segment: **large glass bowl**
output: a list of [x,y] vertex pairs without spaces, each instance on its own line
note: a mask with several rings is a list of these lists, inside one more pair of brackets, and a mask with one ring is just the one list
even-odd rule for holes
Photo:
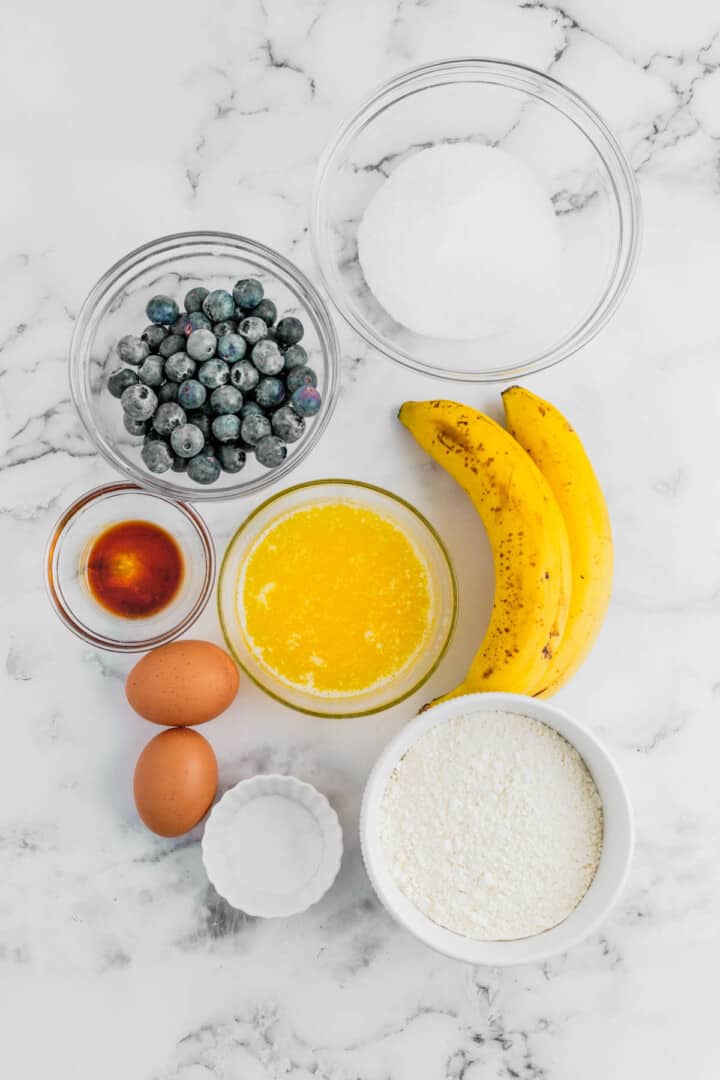
[[[133,481],[161,495],[196,501],[220,500],[260,491],[286,477],[317,444],[332,415],[338,392],[338,344],[326,305],[310,281],[292,264],[276,252],[250,239],[219,232],[191,232],[159,238],[128,254],[107,271],[90,292],[80,311],[70,349],[70,382],[73,401],[89,437],[109,464]],[[246,467],[238,474],[223,473],[215,484],[205,487],[193,482],[186,474],[171,472],[158,475],[148,472],[139,456],[143,438],[129,435],[124,428],[121,404],[106,390],[107,377],[120,365],[115,352],[116,341],[126,333],[140,334],[148,322],[144,307],[154,293],[166,293],[181,301],[186,291],[197,284],[210,288],[231,287],[240,277],[259,277],[268,296],[276,302],[280,315],[290,313],[301,318],[305,326],[304,346],[316,371],[323,400],[320,412],[308,422],[304,437],[288,447],[287,459],[276,469],[265,469],[249,454]]]
[[[327,479],[294,486],[276,494],[252,512],[231,539],[222,562],[218,583],[218,611],[227,646],[240,666],[253,681],[272,697],[291,708],[313,715],[339,718],[365,715],[378,712],[397,704],[419,689],[436,669],[445,653],[451,639],[457,617],[457,587],[451,561],[442,540],[427,519],[407,502],[385,489],[356,481]],[[367,507],[393,522],[407,535],[419,552],[429,571],[433,610],[432,622],[424,645],[409,666],[381,686],[350,696],[326,697],[287,684],[260,662],[246,640],[238,599],[245,560],[259,537],[276,521],[296,509],[341,501]]]
[[[515,378],[550,366],[571,355],[597,334],[617,308],[631,280],[637,257],[640,229],[639,198],[632,170],[619,144],[597,113],[578,95],[554,79],[528,67],[502,61],[468,58],[449,60],[412,69],[381,86],[338,131],[321,158],[316,178],[311,227],[314,253],[327,290],[341,314],[364,340],[393,360],[424,373],[453,379],[480,381]],[[553,204],[562,246],[560,277],[551,302],[519,321],[510,331],[470,341],[442,340],[419,335],[395,322],[379,304],[365,282],[357,252],[357,230],[367,205],[393,170],[422,148],[460,141],[501,148],[526,163]]]

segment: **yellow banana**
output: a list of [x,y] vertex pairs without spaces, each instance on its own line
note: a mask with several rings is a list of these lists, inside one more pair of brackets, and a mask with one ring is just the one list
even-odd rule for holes
[[546,674],[565,628],[570,598],[570,554],[565,524],[552,491],[532,460],[509,434],[486,415],[452,401],[405,402],[398,417],[419,443],[468,492],[490,537],[495,563],[495,595],[489,626],[463,683],[446,697],[479,691],[509,691],[532,694],[547,684]]
[[570,678],[586,658],[601,627],[610,599],[613,565],[613,551],[610,521],[604,497],[590,462],[579,438],[569,423],[555,407],[523,388],[515,386],[502,394],[509,431],[534,461],[552,489],[565,521],[570,545],[572,572],[572,588],[569,615],[562,640],[546,670],[543,683],[535,693],[539,697],[549,697]]

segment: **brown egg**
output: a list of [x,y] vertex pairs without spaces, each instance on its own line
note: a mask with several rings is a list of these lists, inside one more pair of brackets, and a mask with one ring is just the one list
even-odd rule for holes
[[147,745],[138,759],[134,775],[134,797],[139,817],[152,832],[165,837],[178,836],[190,830],[204,817],[211,805],[217,789],[218,772],[215,754],[208,741],[198,733],[184,728],[175,728],[155,736]]
[[196,640],[183,640],[164,645],[145,655],[131,670],[126,680],[126,693],[129,704],[142,716],[155,724],[171,726],[192,726],[207,722],[226,710],[236,695],[239,684],[238,670],[228,654],[212,643]]

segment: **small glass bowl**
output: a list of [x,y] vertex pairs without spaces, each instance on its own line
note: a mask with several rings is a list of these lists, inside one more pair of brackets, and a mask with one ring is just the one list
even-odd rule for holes
[[[91,645],[111,651],[128,653],[148,650],[175,639],[188,630],[206,606],[215,581],[215,554],[211,535],[204,521],[192,506],[147,492],[133,484],[119,482],[99,487],[84,494],[63,513],[51,534],[45,555],[45,575],[48,594],[55,611],[68,628]],[[111,525],[128,520],[143,520],[159,526],[172,535],[183,554],[184,574],[178,593],[165,608],[147,618],[122,618],[103,608],[91,595],[85,576],[85,565],[91,542]]]
[[[160,495],[195,501],[216,501],[262,491],[286,476],[307,456],[319,440],[332,415],[339,388],[337,339],[327,307],[310,281],[293,264],[269,248],[250,239],[221,232],[189,232],[156,239],[125,256],[104,274],[86,298],[78,317],[70,349],[70,387],[75,407],[90,439],[112,467],[136,483]],[[190,287],[227,288],[246,275],[259,278],[268,296],[276,302],[280,316],[289,312],[301,318],[306,328],[302,343],[309,353],[323,401],[319,413],[308,422],[305,436],[290,446],[284,463],[275,469],[264,469],[250,454],[245,468],[239,474],[222,473],[216,483],[206,487],[193,482],[186,474],[171,472],[158,475],[147,471],[139,455],[143,439],[126,433],[120,402],[107,391],[107,377],[121,365],[114,348],[119,338],[128,333],[140,334],[148,323],[144,307],[155,292],[169,294],[180,303]]]
[[[436,531],[423,515],[402,498],[380,487],[352,480],[325,479],[301,484],[282,491],[261,504],[243,523],[230,541],[221,565],[218,584],[218,613],[227,645],[239,665],[252,680],[274,699],[296,710],[316,716],[338,718],[368,715],[396,705],[419,689],[436,669],[448,648],[456,622],[458,601],[456,580],[448,552]],[[237,601],[241,574],[246,556],[260,535],[275,521],[296,509],[341,501],[367,507],[395,523],[415,544],[429,568],[434,601],[434,620],[426,645],[411,665],[382,686],[350,696],[325,697],[288,685],[259,663],[246,641]]]
[[[550,366],[571,355],[594,337],[616,310],[630,282],[636,264],[640,234],[640,205],[635,179],[624,152],[601,118],[580,96],[552,78],[524,65],[487,59],[459,58],[418,67],[399,75],[377,89],[333,137],[319,162],[312,209],[311,232],[314,254],[329,295],[344,318],[369,345],[409,368],[444,378],[473,381],[513,379]],[[527,314],[509,331],[470,341],[432,339],[400,326],[379,304],[365,282],[357,252],[357,231],[368,203],[395,168],[422,148],[459,141],[502,148],[528,165],[554,206],[562,247],[560,281],[542,310]]]

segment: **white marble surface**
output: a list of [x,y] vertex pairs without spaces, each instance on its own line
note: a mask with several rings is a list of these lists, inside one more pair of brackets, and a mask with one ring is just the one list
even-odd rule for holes
[[[715,1],[568,0],[565,7],[500,0],[262,0],[100,5],[84,0],[11,0],[3,6],[1,83],[3,110],[0,282],[0,477],[3,683],[0,764],[0,1049],[3,1075],[14,1080],[275,1080],[500,1080],[667,1080],[716,1078],[719,896],[720,476],[714,436],[720,409],[718,267],[719,252],[720,18]],[[176,843],[155,839],[138,825],[130,798],[133,761],[152,731],[124,705],[121,680],[129,662],[93,651],[67,633],[48,609],[41,579],[42,546],[57,514],[75,495],[111,475],[84,438],[69,401],[65,360],[74,317],[87,288],[113,259],[149,237],[190,228],[225,228],[263,239],[313,273],[307,235],[308,200],[317,154],[341,115],[377,81],[415,62],[461,53],[508,57],[548,70],[588,96],[619,134],[636,167],[645,207],[645,242],[636,282],[614,323],[579,356],[528,383],[569,412],[584,437],[608,494],[617,542],[617,584],[606,631],[587,666],[557,700],[602,733],[626,775],[640,836],[630,886],[613,916],[585,945],[542,967],[501,971],[469,968],[434,955],[393,924],[376,902],[362,868],[355,834],[363,778],[378,750],[418,703],[369,720],[330,724],[297,717],[246,686],[230,712],[205,730],[219,755],[223,785],[261,769],[290,770],[323,788],[342,815],[347,851],[338,885],[322,903],[296,920],[260,922],[232,912],[207,889],[195,835]],[[388,485],[429,512],[449,541],[464,588],[458,639],[433,684],[442,689],[461,673],[488,610],[489,554],[478,523],[460,491],[426,462],[392,418],[398,400],[438,393],[443,387],[374,358],[343,326],[343,394],[334,422],[296,479],[343,473]],[[207,513],[220,549],[245,507],[231,504]],[[468,388],[466,398],[494,408],[498,387]],[[212,610],[196,632],[220,640]]]

